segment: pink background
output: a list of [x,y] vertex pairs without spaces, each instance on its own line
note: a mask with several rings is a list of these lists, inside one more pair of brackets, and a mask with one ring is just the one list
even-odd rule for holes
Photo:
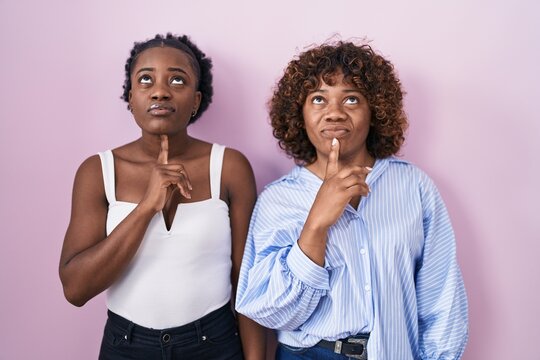
[[214,5],[206,1],[14,1],[0,0],[0,77],[1,81],[0,118],[0,224],[0,359],[96,359],[105,317],[104,296],[99,296],[80,309],[65,302],[56,270],[69,215],[72,183],[77,166],[89,155],[134,140],[139,132],[120,98],[126,58],[133,42],[167,31],[190,34],[197,44],[213,58],[215,67],[215,102],[192,131],[194,135],[239,149],[251,160],[260,190],[264,184],[288,171],[292,164],[276,147],[264,108],[272,87],[291,58],[309,44],[318,43],[339,32],[344,39],[365,36],[373,41],[374,47],[393,61],[407,90],[406,107],[411,123],[404,157],[421,166],[435,179],[448,205],[455,228],[460,261],[470,301],[470,340],[464,359],[540,359],[540,286],[537,261],[540,251],[539,184],[540,84],[540,31],[538,23],[540,8],[537,1],[403,1],[392,4],[388,1],[215,1]]

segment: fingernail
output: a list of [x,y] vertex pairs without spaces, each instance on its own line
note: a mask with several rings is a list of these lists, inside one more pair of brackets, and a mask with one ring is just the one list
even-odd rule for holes
[[370,167],[364,167],[369,171],[371,171],[374,170]]
[[189,190],[193,190],[193,188],[191,184],[188,184],[188,186]]
[[339,141],[335,138],[333,138],[332,143],[331,142],[332,147],[336,145],[338,142]]

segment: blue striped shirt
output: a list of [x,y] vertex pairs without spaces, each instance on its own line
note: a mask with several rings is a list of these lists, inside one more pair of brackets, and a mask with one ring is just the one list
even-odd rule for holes
[[366,180],[371,189],[370,195],[362,199],[357,210],[348,204],[339,220],[329,229],[324,268],[315,264],[300,249],[297,242],[322,180],[305,168],[298,166],[289,174],[268,185],[259,197],[252,216],[237,292],[236,307],[238,311],[268,328],[277,329],[278,341],[291,346],[309,347],[324,339],[331,341],[360,333],[371,333],[368,348],[369,360],[460,359],[468,338],[467,299],[461,274],[456,258],[455,239],[446,208],[432,180],[418,168],[402,160],[391,157],[377,160]]

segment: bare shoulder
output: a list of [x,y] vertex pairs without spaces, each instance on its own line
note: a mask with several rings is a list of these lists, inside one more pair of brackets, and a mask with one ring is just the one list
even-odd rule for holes
[[222,173],[222,185],[230,200],[237,197],[250,199],[256,197],[256,191],[255,180],[252,168],[246,156],[239,151],[231,148],[226,148],[224,154]]
[[96,154],[89,157],[83,161],[76,172],[74,184],[74,196],[78,195],[78,193],[85,193],[102,194],[104,197],[104,188],[101,161],[100,157]]
[[77,173],[85,174],[88,172],[94,172],[98,169],[100,173],[101,171],[101,158],[100,160],[98,153],[87,158],[82,162],[77,171]]
[[83,178],[102,178],[101,160],[98,154],[89,157],[82,162],[78,169],[76,174],[76,178],[82,177]]
[[253,171],[250,163],[246,156],[239,151],[231,148],[226,148],[224,153],[223,166],[223,177],[229,177],[236,178],[240,175],[249,175],[253,178]]

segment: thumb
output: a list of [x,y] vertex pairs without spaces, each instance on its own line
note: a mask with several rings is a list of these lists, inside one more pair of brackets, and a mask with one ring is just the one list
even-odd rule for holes
[[168,164],[168,136],[166,135],[162,135],[160,136],[161,142],[161,146],[157,161],[159,165],[160,164]]
[[328,162],[327,162],[325,178],[327,178],[331,176],[336,174],[339,170],[338,162],[339,158],[340,143],[339,142],[335,137],[332,141],[331,148],[328,158]]

